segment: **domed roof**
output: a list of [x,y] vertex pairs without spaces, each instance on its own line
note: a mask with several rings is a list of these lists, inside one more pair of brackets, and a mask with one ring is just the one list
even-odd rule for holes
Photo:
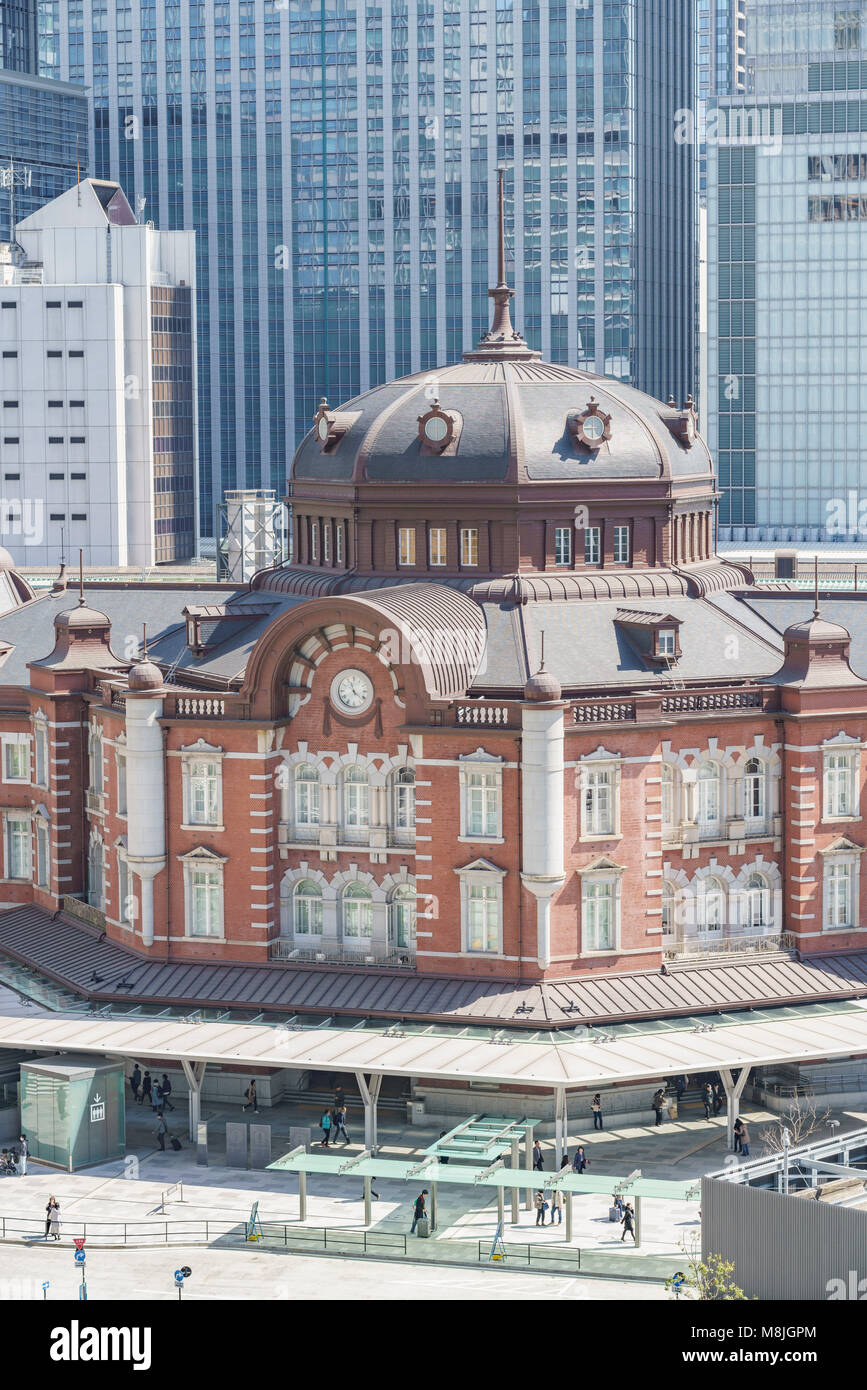
[[550,672],[540,669],[536,674],[529,678],[524,687],[524,699],[529,702],[544,702],[557,701],[561,699],[562,691],[560,683]]
[[822,618],[815,613],[811,618],[791,625],[785,629],[783,636],[785,641],[850,641],[850,634],[846,628],[838,624]]
[[15,563],[9,551],[4,547],[0,546],[0,571],[14,571],[15,567]]
[[128,690],[135,692],[157,689],[161,689],[164,683],[163,675],[159,667],[149,660],[145,658],[131,667],[128,677]]
[[77,607],[58,613],[53,621],[56,630],[64,629],[68,631],[75,631],[83,629],[99,629],[110,630],[110,620],[105,614],[86,605],[82,600]]

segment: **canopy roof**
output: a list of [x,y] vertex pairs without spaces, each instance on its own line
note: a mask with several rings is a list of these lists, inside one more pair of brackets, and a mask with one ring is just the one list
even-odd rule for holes
[[745,1022],[743,1014],[731,1016],[731,1021],[634,1033],[578,1029],[570,1042],[562,1031],[546,1039],[481,1039],[436,1029],[410,1035],[393,1028],[380,1033],[364,1029],[304,1028],[133,1017],[126,1020],[68,1014],[21,1016],[0,1013],[0,1047],[107,1054],[139,1059],[206,1061],[236,1067],[358,1071],[364,1073],[461,1081],[479,1080],[531,1088],[598,1087],[624,1082],[658,1081],[661,1076],[751,1065],[777,1065],[847,1057],[867,1052],[867,1002],[850,1002],[778,1010],[780,1017]]

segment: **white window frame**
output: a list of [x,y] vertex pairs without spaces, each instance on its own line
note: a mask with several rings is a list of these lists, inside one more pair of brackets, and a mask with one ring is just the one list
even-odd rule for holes
[[44,815],[38,814],[34,817],[35,823],[35,843],[34,882],[36,886],[45,889],[49,889],[51,880],[51,852],[50,825]]
[[[200,849],[180,857],[184,867],[185,935],[187,939],[204,940],[225,940],[225,878],[224,874],[225,858]],[[209,887],[218,891],[216,910],[212,917],[209,903],[207,924],[214,930],[199,931],[194,909],[196,890],[200,887]],[[209,885],[195,883],[197,874],[207,875],[213,882]]]
[[30,784],[30,735],[25,733],[2,734],[2,781],[8,784]]
[[[222,749],[209,745],[201,738],[197,743],[182,749],[183,828],[196,830],[204,828],[215,831],[223,831],[223,782],[222,765],[224,754]],[[203,780],[211,786],[209,791],[206,785],[205,798],[206,804],[201,814],[194,808],[194,784]],[[203,773],[192,771],[200,765],[207,770]]]
[[[695,810],[696,822],[701,838],[713,838],[722,833],[724,822],[725,783],[722,764],[712,759],[705,759],[699,766],[696,773],[695,798]],[[701,777],[702,771],[707,768],[713,769],[714,776]],[[715,805],[715,815],[709,815],[707,811],[711,805]],[[715,789],[712,800],[710,789],[712,785]]]
[[45,788],[49,787],[49,745],[47,719],[41,715],[36,715],[32,722],[33,754],[31,774],[33,785]]
[[[344,767],[340,775],[342,808],[342,831],[347,840],[363,838],[369,833],[371,820],[371,792],[370,769],[364,762],[357,761]],[[356,771],[364,772],[364,780],[353,780],[350,774]]]
[[125,818],[128,813],[127,757],[125,746],[116,745],[115,750],[115,759],[117,815]]
[[[676,884],[669,879],[664,879],[662,884],[661,913],[662,938],[663,944],[673,944],[677,939],[677,925],[678,892]],[[669,920],[665,921],[668,914]]]
[[573,560],[573,527],[565,526],[554,528],[554,564],[559,567],[571,567]]
[[660,786],[660,799],[661,827],[664,832],[671,832],[678,828],[679,822],[678,812],[679,794],[679,780],[678,769],[671,762],[663,762],[661,769]]
[[724,881],[717,875],[711,874],[699,881],[696,892],[696,926],[699,933],[704,936],[722,936],[728,914],[727,905],[728,897]]
[[[463,868],[455,870],[460,880],[462,953],[475,957],[479,956],[496,957],[503,955],[503,887],[505,871],[486,861],[477,861]],[[475,903],[482,903],[484,920],[482,928],[484,937],[478,937],[472,923],[473,919],[479,915],[474,907]],[[480,946],[472,944],[477,939],[485,943]],[[484,897],[477,896],[480,889],[484,890]]]
[[398,562],[401,567],[416,567],[416,532],[415,527],[398,527]]
[[822,817],[823,821],[846,821],[858,819],[860,808],[860,759],[861,743],[843,738],[823,744]]
[[448,528],[438,526],[429,528],[428,546],[429,550],[429,563],[431,567],[445,567],[447,563],[448,543]]
[[[4,875],[7,881],[20,882],[32,882],[33,868],[32,827],[30,810],[11,808],[4,812]],[[15,833],[21,847],[25,848],[21,865],[13,864],[13,833]],[[24,872],[12,873],[13,866],[23,868]],[[19,832],[13,832],[13,827],[25,827]]]
[[584,531],[584,565],[599,565],[601,561],[601,526],[587,526]]
[[[823,854],[822,932],[844,931],[855,929],[860,925],[860,870],[861,848],[845,841],[839,848],[832,847]],[[841,912],[841,901],[837,884],[844,880],[847,886],[847,900],[842,906],[845,910]]]
[[[340,916],[341,940],[344,946],[362,949],[364,942],[372,942],[374,930],[374,902],[372,892],[368,886],[357,881],[352,881],[343,887],[340,897]],[[348,914],[347,905],[352,909]],[[359,919],[355,922],[356,914]]]
[[[300,838],[318,839],[321,822],[321,775],[318,768],[312,762],[296,763],[292,768],[292,783],[290,795],[290,818],[294,835]],[[305,808],[301,805],[303,801],[302,789],[306,789],[308,802],[316,803]],[[314,777],[304,777],[299,774],[308,769],[314,773]]]
[[[620,950],[621,936],[621,891],[622,871],[614,865],[588,869],[581,873],[581,892],[580,925],[581,931],[580,954],[584,956],[598,956],[615,954]],[[599,945],[599,935],[598,906],[603,900],[607,902],[610,908],[609,921],[610,945]],[[603,899],[599,889],[606,889]]]
[[[766,827],[768,819],[768,765],[764,760],[754,755],[745,761],[742,782],[742,813],[747,828],[754,831]],[[754,763],[757,770],[749,770]]]
[[[467,841],[502,842],[503,767],[500,759],[483,753],[479,748],[472,757],[460,759],[460,840]],[[473,820],[478,810],[481,814],[482,830],[478,831],[473,827]]]
[[581,817],[581,839],[610,839],[619,835],[619,763],[614,760],[581,759],[580,768]]
[[[301,946],[308,944],[315,947],[321,944],[324,930],[324,897],[322,886],[308,875],[295,880],[289,885],[290,889],[287,901],[288,914],[285,925],[287,929],[285,933]],[[318,930],[313,930],[311,924],[315,925],[315,913],[312,918],[310,904],[318,904]],[[301,892],[308,885],[312,885],[316,892]],[[302,916],[306,917],[306,928],[302,924]],[[304,906],[303,915],[300,906],[303,902]]]
[[[393,889],[388,902],[388,941],[390,949],[415,952],[417,943],[417,894],[414,882],[408,882],[404,884],[399,884]],[[404,908],[408,913],[408,921],[402,922]],[[402,934],[407,938],[403,942],[399,939]]]
[[[117,852],[118,884],[118,920],[121,926],[129,930],[134,930],[137,912],[136,896],[134,892],[134,874],[129,865],[125,849],[118,847]],[[133,904],[130,912],[130,903]]]
[[744,923],[749,933],[759,935],[773,931],[773,901],[767,878],[757,869],[747,875],[744,887]]
[[311,518],[310,523],[310,558],[312,563],[318,563],[319,555],[318,556],[319,518]]
[[337,522],[335,530],[335,565],[343,565],[344,561],[344,531],[342,520]]
[[676,654],[676,633],[674,628],[660,628],[657,632],[657,650],[660,656],[669,656],[674,657]]
[[[100,835],[92,835],[88,847],[87,884],[87,903],[101,912],[105,912],[106,894],[106,858],[105,845]],[[94,867],[98,863],[99,872],[98,895],[96,893]]]
[[393,830],[397,837],[411,839],[415,837],[416,821],[416,780],[414,768],[405,766],[395,769],[392,778],[392,802]]
[[104,745],[102,731],[98,726],[92,724],[89,728],[88,741],[88,767],[89,783],[88,790],[97,795],[102,795],[105,783],[104,762]]
[[460,552],[462,568],[477,568],[479,563],[479,529],[475,527],[461,527],[460,532]]
[[613,563],[618,564],[629,564],[631,560],[631,538],[629,525],[615,525],[613,529]]

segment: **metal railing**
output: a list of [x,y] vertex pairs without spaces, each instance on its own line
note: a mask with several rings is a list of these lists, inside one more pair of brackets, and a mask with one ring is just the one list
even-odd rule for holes
[[269,959],[275,961],[296,962],[303,961],[321,964],[342,964],[410,970],[414,970],[416,966],[414,953],[408,949],[398,949],[380,953],[373,951],[352,951],[339,948],[299,948],[290,940],[277,939],[269,942]]
[[[506,1243],[497,1247],[497,1253],[502,1252],[504,1258],[503,1263],[507,1264],[511,1261],[530,1267],[550,1267],[556,1264],[566,1264],[573,1270],[581,1270],[581,1251],[579,1247],[534,1244],[528,1243]],[[491,1241],[478,1240],[478,1261],[488,1263],[491,1259]]]
[[709,933],[693,937],[683,937],[671,942],[663,941],[663,954],[666,959],[673,959],[703,956],[749,954],[789,951],[797,950],[797,937],[790,932],[745,933],[735,925],[721,927],[718,934]]

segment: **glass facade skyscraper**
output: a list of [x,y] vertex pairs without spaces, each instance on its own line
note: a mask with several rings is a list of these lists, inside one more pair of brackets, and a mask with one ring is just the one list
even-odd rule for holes
[[288,462],[322,395],[338,403],[386,379],[452,361],[487,328],[496,252],[495,169],[506,167],[509,252],[521,329],[545,357],[620,377],[657,395],[684,397],[693,384],[694,196],[693,150],[673,140],[674,113],[694,103],[694,0],[398,0],[219,0],[215,3],[97,0],[47,0],[56,41],[44,43],[43,62],[58,60],[61,77],[93,90],[92,172],[117,179],[157,226],[197,231],[201,512],[205,527],[226,488],[284,488]]
[[0,170],[3,179],[0,189],[0,241],[12,239],[12,220],[25,218],[75,183],[77,166],[85,173],[88,160],[87,96],[77,87],[40,78],[37,0],[0,0]]
[[861,540],[858,502],[867,482],[867,10],[832,0],[782,4],[753,0],[748,14],[747,91],[741,98],[722,101],[721,139],[708,149],[708,319],[706,436],[718,463],[721,488],[720,537],[724,540]]

